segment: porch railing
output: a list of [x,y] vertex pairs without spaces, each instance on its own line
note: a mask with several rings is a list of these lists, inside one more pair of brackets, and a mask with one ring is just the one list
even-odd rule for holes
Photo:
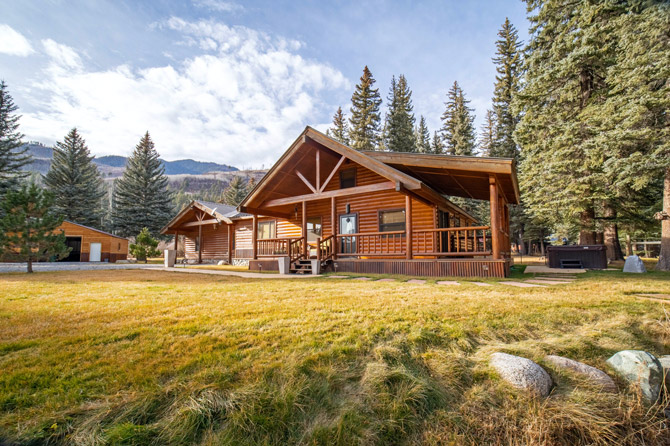
[[406,235],[405,231],[391,231],[387,232],[369,232],[363,233],[341,234],[336,235],[337,239],[337,255],[362,257],[367,256],[383,257],[384,256],[395,256],[405,255],[406,245]]
[[275,257],[277,256],[288,255],[289,251],[289,245],[292,239],[284,238],[273,238],[269,239],[257,239],[257,256],[262,257]]
[[474,226],[472,227],[461,227],[434,229],[417,230],[413,231],[414,235],[414,243],[417,249],[414,249],[413,254],[419,256],[482,256],[491,255],[491,247],[490,226]]
[[288,248],[288,253],[290,262],[294,262],[305,257],[305,249],[304,251],[305,237],[300,237],[302,238],[293,239],[289,241]]
[[331,235],[321,239],[317,237],[317,260],[324,262],[332,259],[335,255],[335,248],[336,236]]

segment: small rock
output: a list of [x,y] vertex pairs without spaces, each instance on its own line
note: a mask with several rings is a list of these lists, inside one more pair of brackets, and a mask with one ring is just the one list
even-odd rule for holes
[[670,355],[664,355],[666,356],[662,356],[658,359],[662,367],[665,380],[666,387],[668,392],[670,392]]
[[426,282],[426,280],[418,279],[411,279],[407,281],[407,283],[414,284],[425,284]]
[[529,359],[516,356],[504,353],[494,353],[491,357],[490,363],[497,371],[503,379],[515,387],[524,390],[526,390],[535,395],[546,397],[549,393],[553,383],[551,377],[541,366]]
[[645,273],[647,272],[643,262],[642,261],[639,256],[635,255],[631,255],[626,258],[624,267],[622,272],[631,273]]
[[545,358],[546,360],[556,367],[563,369],[567,369],[586,377],[595,384],[610,392],[617,392],[617,387],[613,380],[604,372],[596,368],[580,362],[560,356],[550,355]]
[[219,266],[226,265],[229,263],[223,260],[221,260],[217,262],[218,267]]
[[632,350],[626,350],[617,353],[606,361],[618,374],[631,384],[639,386],[643,395],[648,401],[652,403],[658,400],[663,379],[663,369],[661,364],[657,358],[650,354],[644,351]]

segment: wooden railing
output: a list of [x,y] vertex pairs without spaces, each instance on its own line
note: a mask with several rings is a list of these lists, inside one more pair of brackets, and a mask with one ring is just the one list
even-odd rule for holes
[[303,248],[305,243],[305,237],[290,240],[288,246],[288,253],[290,262],[294,262],[300,259],[304,258],[304,252],[305,252]]
[[475,226],[471,227],[460,227],[436,229],[415,230],[413,242],[418,249],[414,249],[414,255],[423,256],[483,256],[491,254],[491,239],[489,234],[490,226]]
[[376,232],[345,234],[337,234],[337,255],[350,256],[373,256],[377,257],[390,256],[396,257],[405,254],[406,245],[405,241],[406,231],[391,231],[387,232]]
[[257,239],[257,257],[273,257],[285,255],[288,255],[289,251],[289,243],[293,240],[286,238],[273,238],[269,239]]
[[335,246],[336,236],[331,235],[323,239],[317,238],[317,260],[324,262],[333,258],[335,254]]

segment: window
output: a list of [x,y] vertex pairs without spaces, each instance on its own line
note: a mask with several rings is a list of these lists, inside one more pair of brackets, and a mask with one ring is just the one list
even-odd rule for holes
[[262,222],[258,223],[258,239],[267,239],[276,238],[276,221],[268,221],[266,222]]
[[349,169],[343,170],[340,172],[340,189],[355,187],[356,185],[356,168]]
[[380,211],[379,214],[379,232],[401,231],[405,231],[405,209],[398,209],[394,210]]
[[321,217],[312,217],[307,219],[307,241],[312,242],[316,241],[317,237],[322,237],[322,228]]

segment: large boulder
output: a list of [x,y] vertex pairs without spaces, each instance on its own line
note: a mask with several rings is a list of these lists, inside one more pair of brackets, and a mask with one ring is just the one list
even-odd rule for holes
[[629,383],[633,385],[639,386],[643,396],[649,402],[653,403],[657,401],[659,397],[662,384],[664,379],[662,366],[658,359],[649,353],[637,350],[626,350],[617,353],[606,361],[617,373]]
[[544,397],[548,395],[553,384],[550,376],[541,366],[529,359],[504,353],[493,353],[490,362],[491,366],[498,372],[503,379],[515,387],[519,389],[525,390],[534,395]]
[[666,356],[662,356],[658,359],[662,367],[667,391],[670,392],[670,355],[664,355]]
[[546,358],[547,361],[557,368],[569,370],[585,377],[596,386],[600,386],[604,390],[610,392],[616,392],[617,388],[615,382],[604,372],[596,368],[580,362],[564,357],[552,355],[548,355]]
[[635,255],[631,255],[626,258],[623,270],[623,272],[632,273],[645,273],[647,272],[644,264],[639,256]]

